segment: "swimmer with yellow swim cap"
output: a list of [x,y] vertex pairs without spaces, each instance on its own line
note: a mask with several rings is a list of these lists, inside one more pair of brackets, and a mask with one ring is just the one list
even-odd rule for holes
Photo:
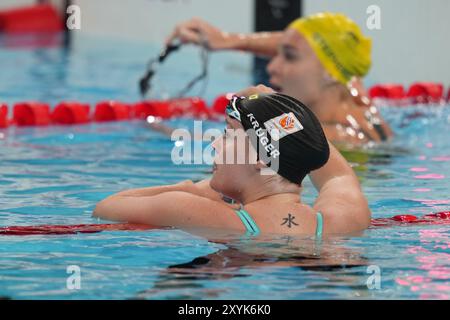
[[333,13],[320,13],[292,21],[284,32],[265,32],[246,35],[223,32],[203,20],[196,18],[178,25],[167,40],[169,42],[178,39],[185,43],[200,44],[206,37],[210,50],[241,50],[271,57],[271,61],[267,68],[272,86],[280,92],[295,97],[311,107],[322,124],[328,139],[334,142],[364,143],[371,141],[377,142],[389,139],[392,135],[392,131],[366,96],[360,79],[369,72],[371,65],[371,40],[363,35],[357,24],[343,14]]

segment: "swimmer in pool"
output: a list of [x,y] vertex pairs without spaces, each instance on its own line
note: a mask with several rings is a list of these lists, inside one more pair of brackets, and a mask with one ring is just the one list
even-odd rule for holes
[[364,91],[361,80],[369,71],[371,64],[371,40],[363,35],[359,27],[350,19],[343,14],[322,13],[294,20],[283,32],[272,32],[254,33],[249,35],[228,33],[222,31],[198,18],[179,24],[167,40],[167,44],[176,39],[184,43],[202,44],[206,37],[209,50],[240,50],[269,57],[271,61],[267,69],[272,87],[276,90],[300,100],[310,107],[322,124],[327,138],[332,142],[366,143],[370,141],[380,142],[389,139],[393,134],[388,124],[383,120],[376,107],[372,106]]
[[[242,97],[235,96],[227,106],[226,133],[211,144],[216,152],[212,179],[199,182],[186,181],[173,185],[130,190],[113,195],[98,203],[93,215],[105,219],[180,228],[196,234],[202,229],[225,230],[256,236],[263,233],[302,235],[313,235],[319,238],[323,235],[355,233],[369,227],[371,214],[355,174],[346,161],[328,141],[318,120],[310,109],[294,98],[273,92],[270,88],[248,88],[241,92]],[[302,182],[308,174],[320,194],[312,207],[301,202]],[[245,158],[243,162],[228,162],[227,154],[236,154],[244,146]],[[223,200],[224,196],[235,200],[237,204],[230,204]]]

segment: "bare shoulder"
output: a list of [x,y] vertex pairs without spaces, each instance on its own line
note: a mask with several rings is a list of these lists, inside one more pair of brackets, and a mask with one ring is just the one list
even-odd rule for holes
[[335,234],[343,234],[351,232],[361,231],[365,229],[370,225],[371,217],[371,213],[366,199],[362,193],[350,193],[345,191],[328,192],[329,197],[328,198],[317,200],[314,208],[322,213],[324,220],[324,228],[325,232]]
[[346,203],[337,201],[333,204],[328,205],[326,209],[321,210],[324,218],[324,232],[331,234],[345,234],[362,231],[368,228],[371,222],[371,212],[364,203],[358,204],[358,202],[364,202],[365,199],[355,198],[355,206],[351,207]]

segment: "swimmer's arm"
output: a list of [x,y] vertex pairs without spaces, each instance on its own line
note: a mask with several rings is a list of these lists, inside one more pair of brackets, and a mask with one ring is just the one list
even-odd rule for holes
[[171,185],[149,187],[133,189],[122,191],[112,196],[135,197],[154,196],[162,193],[176,191],[180,191],[193,194],[214,200],[219,201],[222,199],[221,195],[209,187],[209,180],[203,180],[199,182],[195,183],[190,180],[186,180],[179,183]]
[[189,193],[178,191],[171,191],[152,196],[141,196],[137,197],[116,195],[109,197],[98,204],[94,212],[94,216],[108,220],[123,221],[131,223],[146,224],[163,227],[169,226],[183,229],[194,228],[203,228],[201,227],[243,230],[242,224],[235,214],[233,214],[232,209],[222,203]]
[[178,24],[170,35],[166,40],[166,44],[171,44],[176,38],[183,43],[187,43],[200,45],[206,37],[210,50],[240,50],[258,55],[262,55],[270,57],[275,56],[283,33],[281,32],[262,32],[247,34],[225,32],[216,27],[204,20],[199,18],[194,18]]
[[161,133],[169,137],[171,137],[175,129],[165,124],[159,120],[151,123],[148,123],[148,126],[153,130]]
[[244,51],[247,52],[262,56],[271,57],[275,56],[277,52],[282,36],[283,32],[256,32],[258,33],[244,34],[229,34],[228,45],[231,49]]
[[315,187],[319,191],[319,195],[314,204],[313,208],[326,216],[324,228],[333,228],[332,232],[341,232],[362,230],[368,227],[370,222],[371,213],[357,177],[345,159],[334,146],[330,142],[330,158],[326,165],[321,168],[310,173],[310,178]]
[[133,197],[148,196],[152,196],[157,195],[161,193],[173,191],[194,192],[195,184],[190,180],[186,180],[179,183],[171,185],[156,186],[150,187],[131,189],[122,191],[112,196],[126,196]]
[[[148,124],[148,127],[155,131],[159,132],[171,138],[173,134],[176,129],[171,127],[159,120]],[[191,136],[193,137],[193,140],[200,141],[204,141],[211,142],[211,140],[205,138],[201,135],[196,133],[194,129],[194,132],[191,132]]]

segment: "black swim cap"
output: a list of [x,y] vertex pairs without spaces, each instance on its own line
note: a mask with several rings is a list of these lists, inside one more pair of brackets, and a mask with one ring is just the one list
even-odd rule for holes
[[265,159],[259,159],[272,168],[269,162],[277,161],[277,173],[292,182],[300,185],[307,174],[325,165],[329,158],[329,146],[321,125],[312,111],[301,102],[289,96],[278,93],[266,94],[253,95],[247,98],[233,97],[227,108],[228,115],[239,120],[251,138],[252,142],[258,153],[265,155]]

